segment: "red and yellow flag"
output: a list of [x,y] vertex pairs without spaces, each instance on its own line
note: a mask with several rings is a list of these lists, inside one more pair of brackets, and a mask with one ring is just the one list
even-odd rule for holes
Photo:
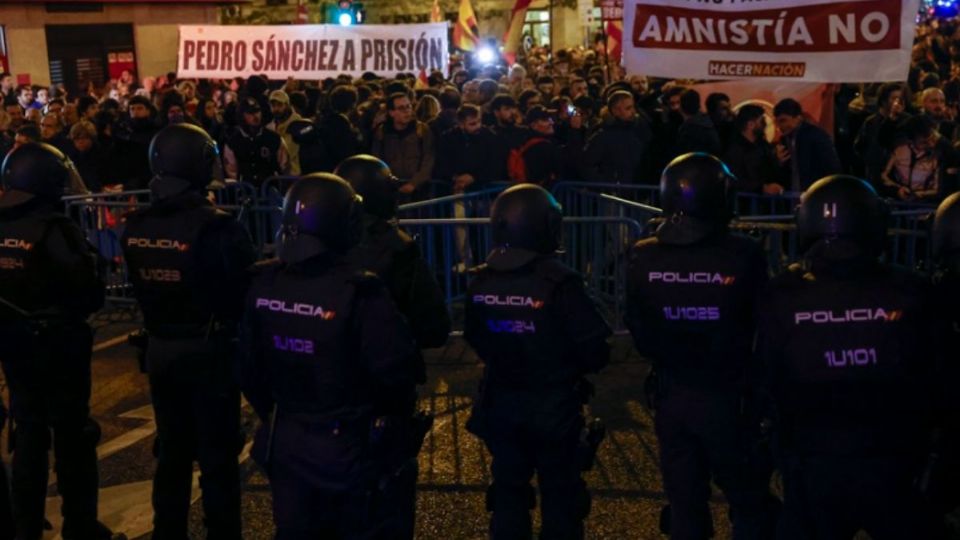
[[466,51],[471,51],[476,49],[479,43],[479,35],[477,19],[470,0],[461,0],[457,22],[453,32],[453,45],[457,48]]
[[533,0],[517,0],[512,10],[508,29],[504,37],[504,56],[510,65],[515,64],[518,49],[521,41],[526,12]]
[[297,5],[296,14],[294,24],[305,24],[309,22],[307,7],[304,0],[298,0]]
[[606,48],[610,62],[620,65],[622,58],[623,24],[622,21],[611,20],[605,22],[606,26],[607,43]]
[[430,22],[432,23],[443,22],[443,16],[439,4],[439,0],[434,0],[432,5],[430,17]]

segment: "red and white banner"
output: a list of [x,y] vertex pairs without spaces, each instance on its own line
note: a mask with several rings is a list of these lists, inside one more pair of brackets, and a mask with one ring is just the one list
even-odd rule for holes
[[624,54],[628,73],[671,78],[706,79],[773,79],[814,82],[876,82],[906,80],[908,72],[919,0],[626,0],[624,8]]
[[315,80],[347,74],[357,78],[367,71],[390,77],[399,73],[438,70],[445,71],[448,63],[447,23],[405,25],[362,25],[350,26],[328,25],[242,26],[179,26],[178,77],[221,78],[243,77],[262,73],[270,79],[281,80],[289,78]]

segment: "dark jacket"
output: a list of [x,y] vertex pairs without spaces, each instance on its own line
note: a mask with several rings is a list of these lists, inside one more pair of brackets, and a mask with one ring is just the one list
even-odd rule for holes
[[679,127],[676,149],[676,155],[681,155],[691,152],[705,152],[716,156],[720,154],[722,150],[721,141],[712,121],[709,116],[703,113],[699,113],[688,118]]
[[641,167],[652,137],[650,127],[642,116],[639,120],[632,122],[625,122],[613,120],[606,123],[587,141],[582,164],[583,176],[587,181],[609,183],[653,183],[655,179],[643,179],[641,173]]
[[108,164],[107,160],[108,155],[96,142],[91,149],[85,152],[79,152],[72,144],[68,150],[67,154],[73,163],[88,190],[95,193],[103,191],[103,187],[104,183],[113,183],[115,180],[109,177]]
[[530,129],[524,126],[498,126],[491,128],[496,137],[496,147],[495,154],[490,158],[494,163],[494,177],[496,181],[508,181],[509,179],[507,168],[509,155],[511,151],[520,147],[533,136]]
[[762,189],[764,184],[779,182],[778,165],[772,146],[765,140],[751,142],[738,133],[733,136],[723,157],[724,161],[738,180],[737,185],[737,190],[746,193],[759,193]]
[[393,173],[399,178],[411,181],[418,186],[424,184],[430,179],[434,166],[435,158],[434,141],[432,133],[427,125],[415,120],[401,131],[394,128],[393,122],[389,120],[375,130],[372,143],[372,154],[381,159],[389,165]]
[[495,153],[498,141],[493,133],[489,128],[483,127],[475,134],[467,134],[458,126],[444,133],[438,141],[438,152],[435,170],[433,176],[437,179],[444,181],[451,181],[454,176],[465,174],[473,175],[475,181],[467,190],[481,189],[485,184],[495,179],[496,172],[496,163],[491,159],[491,155]]
[[[832,139],[823,129],[809,122],[803,122],[795,131],[781,139],[783,143],[791,153],[791,158],[781,166],[781,174],[785,185],[789,191],[803,191],[816,181],[824,177],[842,172],[841,163]],[[794,179],[794,169],[797,177]]]

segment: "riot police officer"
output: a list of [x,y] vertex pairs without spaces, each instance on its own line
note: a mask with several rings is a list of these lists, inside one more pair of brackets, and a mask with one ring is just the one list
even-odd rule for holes
[[246,230],[227,213],[217,209],[207,200],[205,188],[220,169],[217,145],[202,129],[189,124],[166,126],[151,142],[149,159],[154,178],[149,185],[154,199],[150,207],[130,214],[121,242],[131,278],[149,336],[146,359],[159,440],[158,464],[153,489],[155,538],[186,538],[194,458],[200,463],[205,521],[211,538],[240,538],[240,501],[238,463],[240,439],[240,394],[234,375],[236,329],[248,280],[247,269],[255,260],[255,251]]
[[97,256],[80,229],[59,210],[60,199],[75,172],[66,157],[58,150],[44,143],[29,143],[9,153],[2,164],[3,195],[0,199],[0,342],[0,358],[11,395],[11,408],[16,427],[12,435],[15,448],[12,466],[13,511],[18,538],[38,540],[43,533],[48,474],[48,449],[53,442],[58,489],[63,498],[64,539],[110,538],[110,532],[97,522],[98,475],[96,450],[99,434],[89,416],[91,385],[91,354],[93,333],[85,319],[104,304],[104,285],[97,273]]
[[960,376],[960,368],[956,361],[956,352],[960,346],[960,316],[956,311],[957,300],[960,295],[960,193],[955,193],[944,200],[936,211],[932,234],[932,245],[935,265],[933,278],[936,294],[939,371],[938,397],[939,419],[926,469],[920,478],[921,490],[937,514],[942,515],[954,510],[960,502],[960,398],[956,391],[956,382]]
[[934,537],[914,486],[928,441],[931,409],[935,319],[926,282],[910,272],[879,261],[886,242],[887,208],[871,186],[858,178],[839,175],[818,180],[803,195],[796,214],[798,242],[805,259],[771,281],[762,295],[757,352],[766,369],[766,382],[777,406],[777,445],[784,486],[784,507],[778,538],[852,538],[858,530],[865,530],[873,539]]
[[421,348],[439,347],[445,344],[450,330],[450,320],[439,283],[426,265],[414,240],[397,226],[396,219],[398,188],[402,183],[391,172],[387,164],[374,156],[362,154],[344,160],[334,172],[352,185],[363,201],[363,236],[360,243],[350,251],[349,258],[360,266],[376,273],[384,280],[400,310],[406,317]]
[[491,453],[493,482],[487,493],[487,509],[493,512],[490,529],[493,539],[531,537],[531,512],[537,500],[530,482],[535,471],[538,478],[542,524],[541,538],[583,538],[583,522],[590,510],[590,498],[581,475],[580,437],[585,424],[582,414],[584,375],[599,371],[608,362],[610,329],[585,291],[582,277],[559,261],[556,253],[561,245],[562,211],[554,197],[538,185],[520,184],[502,192],[494,202],[491,212],[494,248],[468,288],[464,336],[485,365],[480,397],[476,401],[468,428],[483,439]]
[[395,511],[385,502],[395,500],[391,484],[379,482],[384,457],[409,440],[405,432],[416,375],[416,347],[408,328],[379,278],[350,262],[345,255],[361,238],[361,202],[347,182],[330,173],[315,173],[299,179],[287,192],[277,242],[279,259],[259,264],[247,299],[243,338],[244,361],[241,368],[243,391],[263,422],[255,441],[253,456],[265,467],[270,479],[278,538],[395,538],[385,518]]
[[[344,160],[334,172],[348,182],[362,199],[363,214],[362,218],[363,234],[360,243],[349,251],[348,259],[359,267],[375,272],[384,282],[397,306],[408,322],[420,349],[444,346],[451,328],[449,316],[440,285],[426,264],[415,241],[397,226],[396,218],[398,187],[402,184],[391,172],[386,163],[371,155],[357,155]],[[396,502],[398,517],[394,538],[412,538],[417,472],[416,454],[397,456],[398,465],[389,468],[405,470],[400,476],[405,482],[402,499]],[[415,415],[416,394],[412,394],[410,404],[411,428],[425,435],[431,420],[423,415]],[[425,364],[419,356],[417,384],[426,383]]]
[[630,250],[626,322],[639,352],[653,361],[652,394],[663,481],[669,504],[662,521],[672,538],[704,540],[713,534],[709,505],[712,479],[724,493],[731,506],[734,538],[767,538],[773,535],[768,484],[770,471],[758,457],[748,452],[750,436],[742,413],[750,367],[754,329],[754,307],[759,291],[767,279],[767,267],[762,249],[755,241],[729,233],[736,181],[725,164],[710,154],[692,153],[675,158],[662,173],[660,190],[665,220],[652,238],[641,240]]

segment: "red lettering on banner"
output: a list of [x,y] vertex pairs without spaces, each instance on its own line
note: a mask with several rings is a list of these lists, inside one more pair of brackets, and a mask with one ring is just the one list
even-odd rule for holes
[[725,77],[735,76],[746,77],[770,77],[801,78],[805,75],[806,63],[802,62],[751,62],[729,61],[715,61],[708,62],[708,72],[710,76]]
[[864,51],[900,49],[901,1],[886,0],[869,2],[842,2],[794,7],[774,10],[715,11],[637,4],[632,33],[633,46],[640,48],[691,50],[746,51],[775,53],[798,52]]
[[193,40],[185,40],[183,48],[183,55],[182,64],[184,69],[190,69],[190,60],[195,56],[196,52],[196,42]]

